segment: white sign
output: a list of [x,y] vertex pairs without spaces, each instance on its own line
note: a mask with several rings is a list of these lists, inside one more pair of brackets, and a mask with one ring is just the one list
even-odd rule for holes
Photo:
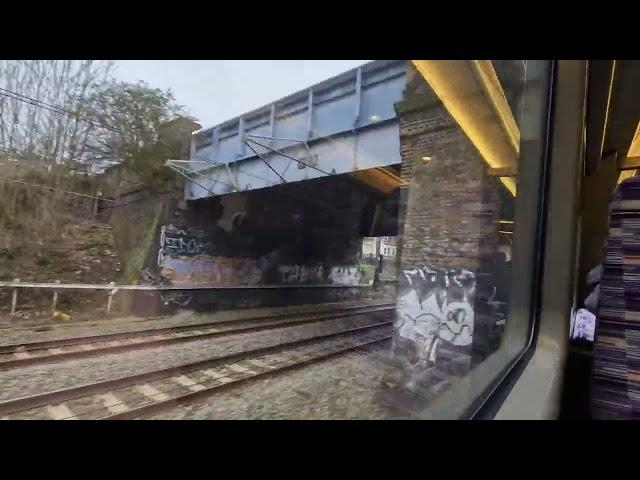
[[594,341],[596,318],[592,313],[585,309],[578,309],[576,313],[571,336],[572,339]]

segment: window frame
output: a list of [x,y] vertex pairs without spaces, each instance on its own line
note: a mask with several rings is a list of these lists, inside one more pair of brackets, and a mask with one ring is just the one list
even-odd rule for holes
[[580,225],[580,188],[585,166],[587,89],[588,81],[588,60],[564,60],[557,62],[557,68],[549,168],[552,173],[549,177],[543,269],[541,281],[541,304],[536,326],[536,347],[520,376],[514,382],[508,395],[500,404],[493,418],[500,419],[556,419],[559,413],[565,361],[568,349],[570,320],[576,305],[576,290],[580,251],[579,247]]
[[[502,346],[428,404],[415,417],[421,419],[484,419],[493,417],[536,351],[540,319],[542,283],[547,212],[548,187],[553,133],[558,61],[533,60],[528,62],[524,85],[532,85],[524,91],[524,104],[526,109],[531,109],[527,116],[523,115],[520,170],[518,178],[529,177],[532,181],[518,182],[518,194],[516,198],[516,214],[520,213],[521,218],[516,218],[515,228],[519,243],[513,252],[514,278],[529,278],[529,282],[515,283],[510,296],[510,317],[519,316],[518,323],[526,329],[526,339],[523,346],[521,330],[511,337],[519,343],[510,345],[507,330]],[[518,311],[514,312],[511,305],[518,305]],[[536,161],[525,161],[534,157]],[[539,83],[536,89],[535,80]]]

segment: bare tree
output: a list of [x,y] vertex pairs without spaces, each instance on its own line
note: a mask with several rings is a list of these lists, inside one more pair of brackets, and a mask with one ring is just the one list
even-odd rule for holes
[[97,129],[96,125],[86,120],[79,112],[84,111],[84,103],[99,86],[110,79],[113,63],[108,61],[78,60],[1,60],[0,65],[0,151],[22,157],[35,156],[57,164],[81,160],[85,150],[84,146]]

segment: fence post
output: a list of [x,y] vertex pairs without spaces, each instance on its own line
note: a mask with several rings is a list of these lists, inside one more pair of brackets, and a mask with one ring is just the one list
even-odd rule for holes
[[92,218],[96,218],[98,213],[99,207],[99,203],[100,199],[102,196],[102,192],[98,191],[96,195],[97,198],[93,199],[94,200],[92,204]]
[[[17,307],[18,293],[18,288],[14,287],[12,295],[12,301],[10,315],[13,316],[15,315],[16,307]],[[21,279],[17,278],[15,280],[14,278],[14,283],[19,283]]]
[[107,315],[109,315],[112,307],[112,303],[113,297],[117,291],[115,287],[115,282],[110,282],[109,286],[113,287],[109,290],[109,295],[107,305]]
[[[58,300],[58,290],[54,290],[52,302],[52,314],[56,313],[55,312]],[[61,283],[60,280],[56,280],[55,283],[59,284]]]

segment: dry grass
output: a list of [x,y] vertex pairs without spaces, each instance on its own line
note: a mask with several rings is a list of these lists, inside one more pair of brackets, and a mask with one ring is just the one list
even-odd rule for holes
[[[61,190],[90,193],[93,187],[85,178],[73,178],[67,170],[61,167],[49,171],[40,163],[27,162],[22,165],[0,162],[0,193],[0,281],[8,281],[18,278],[22,281],[49,282],[59,280],[63,283],[106,283],[116,280],[120,272],[120,263],[116,253],[110,226],[96,221],[92,216],[91,204],[82,197],[65,194]],[[33,291],[21,293],[20,308],[33,311],[40,309],[46,313],[46,307],[50,302],[50,293]],[[89,304],[91,295],[74,294],[72,298],[61,298],[61,306],[74,310],[82,304]],[[0,311],[8,307],[7,290],[2,288]],[[21,184],[15,181],[50,187],[44,188]]]

